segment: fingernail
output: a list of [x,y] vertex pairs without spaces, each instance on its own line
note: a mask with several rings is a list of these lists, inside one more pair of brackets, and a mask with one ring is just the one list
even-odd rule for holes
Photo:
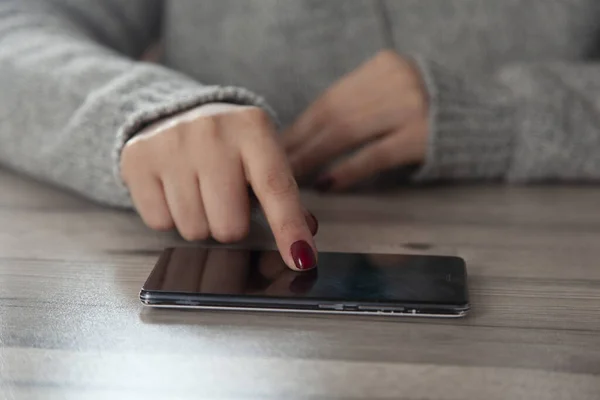
[[333,178],[329,176],[325,176],[320,178],[319,178],[314,185],[314,187],[317,191],[322,192],[328,192],[333,186],[335,182]]
[[313,269],[316,265],[316,260],[315,255],[312,248],[306,241],[301,240],[292,244],[291,249],[291,255],[294,262],[296,266],[299,270],[306,270]]
[[315,216],[311,213],[307,211],[306,217],[305,217],[310,230],[312,235],[314,236],[318,233],[319,225],[318,221]]
[[[294,279],[290,285],[290,289],[293,293],[298,294],[304,294],[311,290],[315,284],[317,280],[317,275],[312,273],[312,272],[303,273],[298,276]],[[316,269],[312,271],[316,271]]]

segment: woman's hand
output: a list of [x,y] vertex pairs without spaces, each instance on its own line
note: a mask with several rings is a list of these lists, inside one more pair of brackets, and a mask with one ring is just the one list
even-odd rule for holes
[[130,191],[135,206],[145,223],[155,230],[169,230],[176,227],[184,238],[191,241],[205,239],[211,236],[222,242],[238,241],[246,236],[249,230],[250,206],[248,186],[252,188],[262,207],[272,230],[282,257],[290,268],[300,270],[312,269],[316,264],[316,250],[311,231],[316,232],[316,219],[301,206],[297,185],[284,154],[275,137],[274,128],[267,114],[260,108],[227,104],[212,104],[202,106],[155,124],[128,142],[122,151],[121,162],[121,175]]
[[332,160],[358,149],[358,151],[321,174],[316,183],[316,188],[323,191],[346,189],[379,172],[400,166],[424,162],[428,136],[428,98],[420,75],[412,63],[391,51],[384,51],[342,79],[329,89],[308,109],[284,135],[284,144],[296,177],[302,178],[330,164]]

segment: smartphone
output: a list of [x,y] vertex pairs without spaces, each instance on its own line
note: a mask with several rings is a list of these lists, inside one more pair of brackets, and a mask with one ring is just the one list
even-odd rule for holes
[[285,265],[278,252],[269,250],[247,250],[216,247],[183,247],[165,249],[140,292],[142,304],[153,307],[229,310],[267,311],[398,316],[445,317],[463,317],[470,309],[467,286],[467,274],[464,260],[458,257],[390,254],[319,253],[317,269],[307,272],[294,272]]

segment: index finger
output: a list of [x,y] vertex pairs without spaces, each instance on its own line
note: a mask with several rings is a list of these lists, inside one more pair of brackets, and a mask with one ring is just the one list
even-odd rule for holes
[[300,201],[299,190],[284,153],[275,140],[275,134],[271,128],[247,134],[240,135],[242,160],[247,178],[264,211],[276,241],[280,254],[287,265],[294,270],[308,270],[316,267],[316,247],[304,214],[304,209]]

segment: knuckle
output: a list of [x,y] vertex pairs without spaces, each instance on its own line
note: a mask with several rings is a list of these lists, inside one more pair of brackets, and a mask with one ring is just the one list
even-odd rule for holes
[[304,218],[300,219],[288,219],[283,221],[279,226],[279,231],[281,235],[292,236],[298,236],[307,229],[307,224]]
[[263,129],[265,128],[270,128],[273,126],[271,118],[266,111],[260,108],[256,107],[247,107],[238,113],[240,121],[251,126],[255,126]]
[[232,243],[239,242],[247,236],[249,232],[249,224],[238,224],[236,225],[226,226],[221,228],[213,229],[212,234],[213,238],[222,243]]
[[153,144],[153,152],[161,165],[167,164],[171,164],[178,158],[173,158],[180,152],[182,148],[185,148],[185,143],[186,137],[184,129],[180,128],[181,129],[175,129],[161,133],[161,135],[157,136],[157,140]]
[[170,217],[158,215],[155,213],[151,213],[148,215],[143,217],[145,224],[149,227],[154,230],[163,232],[172,230],[174,227],[174,222]]
[[280,197],[293,195],[297,189],[297,184],[294,178],[289,174],[285,171],[281,170],[276,170],[268,173],[265,178],[264,190],[267,195],[276,196]]
[[183,121],[179,123],[174,127],[164,132],[160,136],[160,140],[155,141],[158,151],[168,157],[188,151],[191,149],[196,150],[200,147],[196,143],[201,140],[204,143],[210,143],[219,140],[220,126],[218,118],[212,117],[204,117],[195,120],[187,121]]
[[178,228],[180,234],[185,240],[190,241],[204,240],[208,238],[209,234],[208,228],[200,224],[191,224],[183,224],[180,226]]
[[417,71],[417,68],[413,61],[403,57],[396,52],[397,51],[387,49],[381,51],[374,57],[373,61],[376,67],[380,69],[382,73],[389,74],[400,82],[408,85],[418,79],[415,78],[420,75]]
[[[182,131],[193,140],[196,139],[200,140],[204,143],[208,142],[213,143],[219,140],[222,126],[221,120],[222,116],[217,115],[215,116],[204,117],[197,120],[191,121],[185,124]],[[194,146],[189,146],[192,147],[198,147]]]
[[400,55],[394,50],[387,49],[381,51],[375,56],[374,61],[379,66],[384,70],[389,70],[390,68],[397,72],[404,74],[409,73],[412,69],[412,65],[410,61]]
[[374,60],[385,63],[389,63],[391,62],[398,63],[401,58],[396,52],[396,51],[388,49],[385,49],[378,52],[375,57]]
[[126,184],[130,184],[136,174],[148,165],[148,158],[144,152],[143,145],[139,142],[134,144],[127,144],[122,150],[120,162],[120,175],[122,179]]

